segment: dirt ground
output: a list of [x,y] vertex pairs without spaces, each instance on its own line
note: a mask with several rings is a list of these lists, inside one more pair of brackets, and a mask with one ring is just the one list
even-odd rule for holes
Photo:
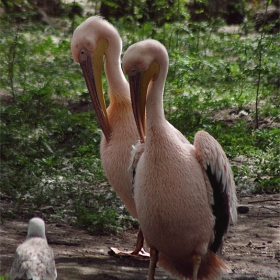
[[[250,210],[246,213],[239,213],[237,226],[231,226],[225,239],[222,257],[232,269],[232,273],[223,277],[225,279],[251,280],[256,279],[280,279],[280,194],[272,195],[247,195],[239,195],[239,205],[246,206]],[[121,250],[132,250],[136,237],[136,231],[127,231],[117,235],[105,236],[92,236],[85,231],[65,224],[47,224],[46,228],[48,241],[54,251],[59,280],[75,280],[79,279],[114,280],[122,279],[127,280],[144,280],[147,276],[148,260],[138,260],[126,257],[112,256],[108,255],[109,247],[117,247]],[[6,220],[0,227],[1,241],[0,275],[9,273],[16,247],[25,239],[27,230],[27,221],[11,220]],[[156,270],[156,280],[172,279],[161,269]]]

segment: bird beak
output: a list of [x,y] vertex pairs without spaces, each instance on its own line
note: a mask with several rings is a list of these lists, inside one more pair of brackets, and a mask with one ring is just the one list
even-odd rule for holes
[[[144,86],[141,86],[141,80],[143,75],[140,71],[136,74],[131,76],[129,76],[129,80],[131,99],[133,112],[136,124],[140,138],[141,142],[144,143],[145,133],[145,114],[146,98],[146,94]],[[144,119],[143,120],[143,116],[144,114]],[[146,90],[147,92],[147,87]],[[143,112],[144,109],[144,113]]]
[[107,114],[106,110],[106,106],[103,93],[102,82],[102,75],[103,57],[108,47],[108,41],[105,39],[99,39],[96,47],[94,51],[90,52],[84,49],[79,55],[80,66],[81,66],[85,79],[90,95],[97,118],[107,141],[109,141],[111,133]]
[[157,78],[159,71],[159,66],[157,61],[153,61],[153,62],[147,70],[143,72],[138,72],[129,76],[129,80],[131,99],[133,112],[141,142],[144,143],[145,139],[146,114],[146,103],[149,83]]

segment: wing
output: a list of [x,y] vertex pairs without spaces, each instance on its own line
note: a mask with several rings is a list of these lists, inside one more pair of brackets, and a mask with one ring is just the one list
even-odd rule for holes
[[214,232],[215,230],[215,238],[211,248],[212,252],[217,252],[221,247],[224,234],[227,232],[230,218],[235,225],[237,218],[237,214],[236,207],[237,201],[234,181],[232,171],[228,160],[221,146],[211,135],[203,131],[201,131],[196,133],[194,141],[194,145],[196,150],[196,155],[199,162],[206,173],[213,189],[213,196],[214,202],[212,206],[213,212],[216,218]]
[[23,244],[19,245],[16,251],[15,257],[10,273],[10,279],[31,279],[38,280],[42,279],[51,280],[55,280],[57,276],[53,252],[51,248],[48,245],[46,240],[42,238],[31,238],[26,240]]
[[10,271],[10,279],[14,280],[15,279],[22,279],[24,277],[25,271],[23,271],[21,270],[21,266],[23,261],[21,257],[19,252],[21,244],[17,249],[15,255],[11,270]]
[[132,192],[134,195],[134,180],[136,172],[137,166],[138,163],[141,156],[144,151],[145,143],[142,143],[139,141],[138,140],[135,146],[134,145],[132,146],[130,162],[128,170],[131,175],[132,188]]
[[171,124],[167,121],[167,122],[170,127],[174,132],[174,136],[175,134],[179,140],[184,144],[190,144],[190,143],[184,135],[177,129]]

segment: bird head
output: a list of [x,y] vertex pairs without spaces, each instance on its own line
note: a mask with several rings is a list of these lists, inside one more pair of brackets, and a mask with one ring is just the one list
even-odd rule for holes
[[103,93],[102,80],[102,75],[103,59],[106,53],[109,48],[114,48],[114,50],[120,54],[121,50],[121,40],[117,31],[111,24],[99,17],[94,16],[89,18],[75,29],[71,43],[71,49],[74,60],[80,64],[92,101],[99,123],[108,142],[109,141],[111,133],[106,110],[106,106]]
[[160,65],[159,63],[162,52],[166,52],[166,50],[160,42],[153,40],[149,39],[137,43],[129,47],[125,53],[122,61],[124,73],[128,75],[129,82],[130,86],[130,90],[132,106],[136,123],[140,137],[141,142],[144,142],[145,134],[145,119],[146,103],[149,84],[157,81],[160,71]]
[[46,239],[45,232],[45,224],[43,220],[41,218],[35,217],[36,218],[32,218],[29,222],[27,238],[34,237],[40,237]]

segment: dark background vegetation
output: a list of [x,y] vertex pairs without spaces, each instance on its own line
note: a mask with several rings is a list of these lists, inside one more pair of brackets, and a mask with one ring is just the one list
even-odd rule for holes
[[[280,191],[280,132],[279,55],[280,51],[279,30],[279,1],[202,1],[156,0],[80,1],[39,0],[18,1],[2,0],[1,5],[0,84],[1,104],[1,219],[20,217],[25,219],[37,214],[51,221],[65,222],[86,228],[96,234],[120,231],[137,225],[137,221],[130,217],[120,200],[111,189],[101,167],[99,148],[101,132],[90,104],[90,98],[79,65],[73,61],[70,49],[71,36],[75,28],[91,15],[102,15],[117,27],[123,39],[124,50],[133,43],[146,38],[153,38],[162,42],[169,51],[170,67],[165,89],[165,117],[191,141],[197,130],[206,130],[220,142],[231,162],[238,192],[261,192],[274,193]],[[104,87],[106,92],[106,81],[104,77]]]

